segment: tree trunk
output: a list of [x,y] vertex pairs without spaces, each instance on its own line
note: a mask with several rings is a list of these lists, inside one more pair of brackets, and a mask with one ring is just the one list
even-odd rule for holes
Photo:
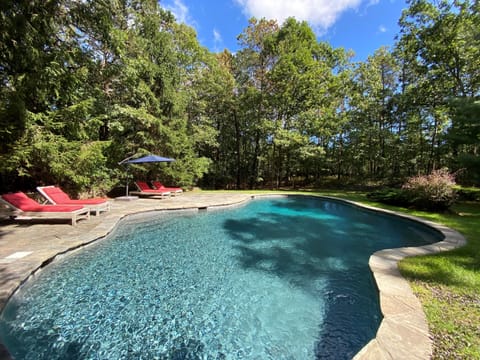
[[236,111],[233,112],[234,120],[235,131],[236,151],[236,190],[240,189],[241,185],[241,138],[240,127]]

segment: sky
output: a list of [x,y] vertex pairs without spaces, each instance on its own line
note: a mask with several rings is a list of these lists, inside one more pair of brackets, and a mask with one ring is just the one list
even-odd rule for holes
[[407,7],[404,0],[202,0],[160,0],[160,6],[169,10],[174,14],[177,20],[194,28],[197,32],[199,42],[213,52],[219,52],[226,49],[234,53],[239,49],[237,37],[248,25],[248,21],[251,17],[271,19],[276,19],[280,25],[288,17],[293,17],[300,21],[307,21],[316,34],[319,41],[326,41],[336,48],[340,47],[354,52],[354,61],[364,61],[378,49],[382,46],[391,47],[394,43],[394,38],[399,32],[398,22],[403,9]]

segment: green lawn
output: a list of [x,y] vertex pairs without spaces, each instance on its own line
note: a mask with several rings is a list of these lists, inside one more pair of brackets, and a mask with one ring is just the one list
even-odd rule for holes
[[[480,359],[480,202],[461,202],[455,205],[450,213],[439,214],[413,210],[391,206],[369,201],[365,192],[351,191],[328,191],[312,192],[316,194],[333,196],[387,209],[404,212],[413,215],[448,226],[462,233],[468,241],[467,245],[459,249],[430,256],[413,257],[401,261],[399,265],[402,273],[410,283],[414,291],[421,301],[429,323],[430,331],[434,340],[434,350],[433,359]],[[258,193],[268,193],[266,190]]]
[[434,337],[434,358],[443,359],[480,359],[480,203],[460,203],[453,207],[453,214],[440,214],[414,213],[416,215],[444,224],[461,232],[467,239],[468,243],[465,247],[433,256],[406,259],[399,264],[402,274],[409,280],[414,291],[421,300],[428,319],[431,332]]

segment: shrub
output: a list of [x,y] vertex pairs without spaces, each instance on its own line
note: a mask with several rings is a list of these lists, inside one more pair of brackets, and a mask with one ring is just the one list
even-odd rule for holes
[[453,203],[455,199],[455,192],[454,188],[455,182],[454,176],[446,170],[437,170],[428,175],[422,175],[409,178],[402,188],[406,193],[410,201],[416,208],[437,211],[443,211],[449,208]]
[[480,189],[478,188],[467,188],[459,186],[458,185],[455,189],[459,200],[466,201],[480,201]]
[[390,188],[375,191],[367,194],[367,197],[372,200],[380,202],[386,204],[397,206],[410,206],[412,202],[410,202],[406,191],[402,189]]

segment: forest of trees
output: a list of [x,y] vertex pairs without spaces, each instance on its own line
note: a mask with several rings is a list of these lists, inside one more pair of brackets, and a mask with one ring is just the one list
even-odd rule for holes
[[350,52],[319,41],[309,25],[291,18],[281,24],[269,20],[252,18],[238,38],[239,51],[214,53],[201,46],[192,27],[180,23],[155,0],[19,0],[0,2],[0,184],[2,192],[31,189],[40,184],[59,184],[73,192],[107,192],[125,181],[125,170],[117,163],[128,156],[150,153],[175,158],[174,163],[131,168],[135,177],[159,177],[171,184],[231,189],[294,186],[318,187],[330,182],[397,184],[410,175],[427,174],[436,169],[446,168],[457,174],[457,181],[471,185],[480,185],[480,5],[478,1],[410,0],[399,21],[400,30],[393,48],[380,48],[363,62],[353,62]]

